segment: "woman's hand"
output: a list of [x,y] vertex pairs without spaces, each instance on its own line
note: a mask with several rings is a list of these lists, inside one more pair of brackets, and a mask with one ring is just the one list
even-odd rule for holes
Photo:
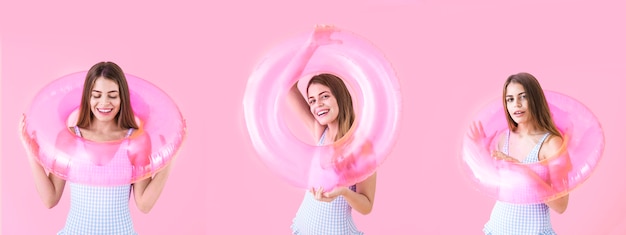
[[482,125],[480,121],[476,122],[473,122],[471,126],[470,127],[470,131],[468,134],[468,136],[476,145],[481,147],[487,150],[491,150],[491,144],[496,134],[494,132],[491,136],[487,136]]
[[336,27],[329,25],[316,25],[315,29],[311,36],[309,40],[312,45],[317,47],[317,46],[333,44],[339,44],[343,43],[340,40],[332,39],[331,36],[334,33],[339,31]]
[[517,159],[507,155],[500,151],[494,150],[491,154],[494,159],[503,160],[516,163],[522,163]]
[[311,188],[309,191],[313,194],[316,200],[326,202],[330,202],[334,200],[339,196],[345,194],[346,190],[350,190],[346,187],[339,187],[335,188],[331,191],[327,192],[324,192],[323,188],[319,187],[316,191],[315,188]]
[[64,191],[65,180],[58,177],[53,174],[48,174],[40,164],[35,160],[39,153],[39,146],[36,140],[36,132],[33,132],[32,136],[29,136],[26,129],[26,115],[23,114],[18,129],[21,141],[24,147],[27,151],[36,189],[42,201],[47,208],[52,208],[57,205]]
[[34,157],[38,155],[39,151],[39,146],[36,140],[36,132],[33,132],[32,136],[29,136],[26,129],[25,118],[26,120],[26,116],[27,115],[23,114],[21,120],[20,118],[19,128],[18,130],[19,134],[23,147],[27,150],[29,157]]

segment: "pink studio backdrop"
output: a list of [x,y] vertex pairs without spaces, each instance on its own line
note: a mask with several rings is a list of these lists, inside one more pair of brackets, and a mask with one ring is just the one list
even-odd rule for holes
[[267,169],[256,156],[246,131],[242,108],[242,101],[248,75],[264,53],[281,41],[309,30],[317,23],[334,24],[367,38],[384,52],[395,68],[401,84],[403,103],[400,134],[393,152],[379,170],[375,207],[370,216],[355,215],[357,226],[367,234],[480,234],[495,201],[472,188],[459,172],[457,162],[462,137],[473,114],[490,100],[499,97],[504,79],[512,73],[527,71],[537,76],[544,88],[566,94],[584,103],[596,114],[604,128],[606,143],[603,159],[590,180],[571,194],[569,209],[562,215],[552,214],[554,229],[560,234],[626,234],[626,157],[623,115],[625,35],[623,31],[625,5],[619,1],[460,1],[456,0],[330,1],[272,1],[180,1],[170,4],[147,1],[85,2],[0,2],[1,112],[2,234],[53,234],[63,227],[69,207],[69,186],[58,206],[50,210],[44,208],[35,190],[31,173],[16,131],[19,118],[39,89],[58,77],[87,69],[96,62],[110,60],[120,64],[125,71],[150,81],[163,89],[176,101],[188,123],[188,136],[161,197],[150,214],[141,214],[131,202],[133,222],[139,234],[289,234],[289,226],[303,196],[303,190],[292,187]]

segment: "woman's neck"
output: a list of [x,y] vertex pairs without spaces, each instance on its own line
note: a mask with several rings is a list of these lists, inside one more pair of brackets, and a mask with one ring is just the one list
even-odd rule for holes
[[338,122],[336,121],[331,123],[330,122],[327,126],[327,130],[328,128],[326,135],[327,143],[331,143],[334,142],[338,132]]
[[121,129],[114,121],[105,121],[93,120],[88,128],[90,129],[88,130],[98,133],[108,133],[118,131]]
[[544,134],[545,132],[546,131],[541,129],[543,128],[539,128],[538,125],[535,124],[519,123],[515,130],[516,131],[514,132],[523,137],[526,136],[531,136],[535,135]]

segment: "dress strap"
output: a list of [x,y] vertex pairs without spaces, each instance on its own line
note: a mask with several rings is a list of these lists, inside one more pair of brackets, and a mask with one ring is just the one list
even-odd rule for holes
[[130,128],[127,133],[125,137],[126,138],[130,137],[132,133],[134,130],[134,128]]
[[321,145],[319,146],[323,145],[325,138],[328,128],[325,128],[325,129],[321,137],[320,138],[319,143],[318,141],[318,145]]
[[545,134],[544,135],[537,144],[531,152],[530,155],[532,155],[527,157],[530,159],[532,159],[532,162],[539,161],[539,152],[544,142],[550,134],[549,132]]
[[75,134],[76,135],[80,137],[82,137],[80,130],[78,126],[75,126],[73,127]]
[[502,152],[506,154],[509,154],[509,144],[510,134],[510,130],[507,130],[507,133],[505,142],[503,146]]
[[550,134],[550,132],[549,132],[545,134],[540,140],[538,144],[540,147],[543,143],[547,138]]

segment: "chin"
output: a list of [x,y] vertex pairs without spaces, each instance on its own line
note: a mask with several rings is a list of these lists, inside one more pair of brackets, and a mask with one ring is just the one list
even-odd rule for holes
[[520,121],[516,121],[516,122],[518,126],[521,125],[525,125],[529,123],[525,120],[518,120]]
[[96,116],[95,119],[98,119],[96,120],[104,122],[113,121],[114,119],[114,117],[100,117]]

